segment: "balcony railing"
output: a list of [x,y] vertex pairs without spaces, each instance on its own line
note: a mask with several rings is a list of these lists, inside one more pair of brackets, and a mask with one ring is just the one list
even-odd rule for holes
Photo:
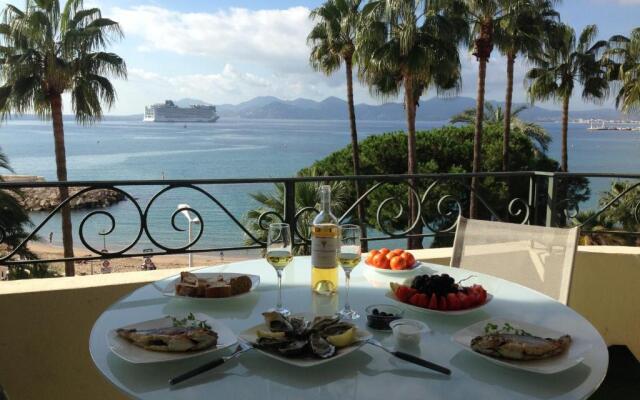
[[[58,205],[36,224],[25,239],[0,257],[0,265],[8,266],[50,262],[76,261],[173,254],[258,249],[265,248],[264,234],[270,221],[285,221],[293,227],[297,246],[304,246],[309,240],[305,225],[317,210],[311,205],[301,204],[296,190],[298,185],[342,182],[351,204],[345,207],[339,218],[341,223],[357,220],[358,205],[363,202],[366,212],[363,222],[369,232],[364,242],[406,238],[447,238],[455,233],[457,216],[467,214],[472,177],[479,177],[480,185],[477,193],[479,218],[545,226],[582,226],[584,234],[607,234],[631,237],[640,235],[636,230],[624,230],[622,225],[608,229],[600,227],[596,230],[590,228],[600,215],[624,200],[633,206],[626,211],[634,226],[640,223],[640,197],[636,190],[640,184],[640,174],[570,173],[526,171],[522,172],[455,173],[441,174],[297,177],[289,178],[96,181],[48,182],[0,182],[0,190],[18,190],[28,188],[78,187],[82,189]],[[91,220],[99,215],[109,221],[109,227],[98,233],[103,238],[111,235],[119,222],[110,208],[74,212],[84,214],[74,228],[81,243],[91,254],[72,258],[22,259],[17,255],[29,242],[45,232],[44,227],[76,198],[97,189],[109,189],[124,196],[137,224],[132,240],[116,249],[101,248],[86,238]],[[251,185],[252,191],[257,187],[264,188],[266,183],[280,185],[281,209],[265,209],[250,225],[244,215],[235,214],[219,195],[225,188]],[[235,243],[212,246],[200,243],[205,227],[209,222],[201,208],[177,205],[186,201],[166,194],[175,190],[192,191],[205,199],[205,207],[213,207],[242,233]],[[185,210],[199,218],[198,230],[185,245],[172,245],[159,238],[151,221],[155,206],[164,196],[164,201],[176,201],[168,222],[176,235],[185,230],[177,222],[178,215]],[[601,189],[608,189],[610,180],[630,180],[624,191],[614,194],[606,204],[595,204],[590,189],[594,181],[605,182]],[[585,219],[577,222],[578,209],[586,204],[594,211]],[[356,200],[354,193],[354,181],[359,181],[366,191]],[[150,242],[154,250],[142,252],[140,246],[142,241]],[[8,238],[7,228],[0,226],[0,244]],[[409,196],[415,199],[414,215],[409,215]],[[139,192],[148,193],[147,197],[139,196]]]

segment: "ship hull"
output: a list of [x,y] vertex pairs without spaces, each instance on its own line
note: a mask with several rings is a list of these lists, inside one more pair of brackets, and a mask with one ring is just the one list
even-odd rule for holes
[[168,117],[158,116],[144,117],[143,120],[145,122],[166,122],[185,123],[189,122],[190,123],[212,123],[216,122],[219,118],[217,115],[212,117],[190,117],[186,118],[180,117]]
[[215,106],[207,105],[193,105],[189,107],[178,107],[172,100],[166,100],[164,104],[156,104],[145,107],[145,112],[143,118],[143,122],[164,122],[187,123],[211,123],[216,122],[219,118]]

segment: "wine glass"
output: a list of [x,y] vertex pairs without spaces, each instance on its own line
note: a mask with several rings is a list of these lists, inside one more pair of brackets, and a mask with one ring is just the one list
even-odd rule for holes
[[354,320],[359,318],[359,314],[354,310],[352,310],[349,301],[350,273],[360,263],[361,257],[361,230],[359,226],[355,225],[342,225],[341,228],[340,249],[339,262],[345,273],[346,281],[346,296],[344,308],[339,313],[343,319],[350,320]]
[[276,271],[278,279],[278,291],[277,304],[274,311],[286,316],[290,314],[289,310],[283,307],[281,291],[282,285],[282,272],[287,265],[291,262],[293,258],[292,251],[291,232],[289,224],[283,223],[273,223],[269,225],[266,258]]

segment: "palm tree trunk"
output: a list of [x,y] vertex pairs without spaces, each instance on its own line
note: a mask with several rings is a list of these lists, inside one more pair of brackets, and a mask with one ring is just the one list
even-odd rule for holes
[[[407,173],[411,175],[416,173],[416,132],[415,128],[416,110],[416,100],[414,97],[414,91],[412,77],[406,76],[404,80],[405,94],[405,100],[404,98],[406,112],[408,133],[407,138],[407,150],[408,164]],[[418,218],[417,211],[418,205],[417,205],[412,191],[410,189],[408,193],[409,213],[409,222],[410,224]],[[407,242],[409,249],[422,248],[422,238],[410,237]],[[412,233],[421,233],[422,227],[418,223]],[[410,178],[409,183],[411,188],[415,188],[415,181]]]
[[[57,178],[61,182],[67,181],[66,156],[65,149],[62,113],[62,100],[60,94],[56,94],[51,97],[50,101],[53,125]],[[61,210],[62,224],[62,234],[64,253],[65,258],[74,258],[71,218],[69,205],[64,205]],[[73,261],[65,261],[65,276],[75,276],[75,267]],[[67,187],[59,187],[59,202],[65,201],[69,196],[69,192]]]
[[[352,58],[345,58],[347,86],[348,111],[349,115],[352,151],[352,158],[354,175],[360,175],[360,168],[359,149],[357,133],[355,112],[353,91],[352,62]],[[366,219],[364,200],[357,206],[357,214],[361,230],[362,238],[366,240],[367,234],[365,217]],[[362,183],[356,179],[355,184],[356,198],[359,199],[362,194]],[[368,251],[368,241],[362,241],[362,248],[364,252]]]
[[515,56],[516,55],[511,52],[507,54],[507,82],[505,102],[504,127],[503,144],[503,163],[502,168],[505,172],[509,170],[509,149],[510,139],[511,117],[513,87],[513,80]]
[[568,128],[569,106],[569,96],[565,96],[563,99],[562,112],[562,136],[561,159],[561,172],[568,172],[568,164],[567,141]]
[[[479,57],[479,66],[477,94],[476,117],[473,150],[473,159],[472,172],[475,173],[480,172],[481,166],[481,150],[484,110],[485,81],[486,77],[486,70],[487,58],[483,57]],[[476,194],[479,188],[479,178],[472,178],[470,198],[470,210],[469,212],[470,218],[477,218],[477,199]]]

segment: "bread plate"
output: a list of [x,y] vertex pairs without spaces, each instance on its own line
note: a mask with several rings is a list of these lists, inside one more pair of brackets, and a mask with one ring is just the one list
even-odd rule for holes
[[230,299],[235,299],[247,295],[256,289],[260,283],[260,277],[256,275],[237,273],[194,273],[198,279],[216,279],[220,278],[227,280],[244,275],[251,279],[252,285],[249,291],[232,296],[215,298],[183,296],[176,294],[175,288],[176,284],[180,282],[180,274],[174,277],[164,281],[159,282],[161,291],[164,296],[182,299],[202,301],[222,301]]

